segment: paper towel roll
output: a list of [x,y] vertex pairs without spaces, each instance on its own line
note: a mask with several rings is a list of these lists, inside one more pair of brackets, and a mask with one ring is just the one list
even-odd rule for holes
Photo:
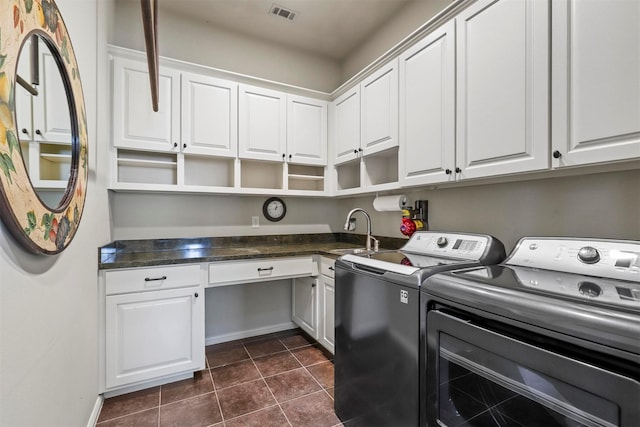
[[376,197],[373,202],[373,206],[375,210],[380,212],[391,211],[400,211],[407,206],[406,205],[407,200],[405,195],[395,195],[389,196]]

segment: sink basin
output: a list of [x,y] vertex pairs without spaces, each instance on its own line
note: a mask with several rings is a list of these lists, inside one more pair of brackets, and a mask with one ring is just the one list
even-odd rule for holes
[[363,247],[359,247],[357,248],[334,249],[329,251],[329,252],[336,255],[357,254],[364,254],[372,252]]

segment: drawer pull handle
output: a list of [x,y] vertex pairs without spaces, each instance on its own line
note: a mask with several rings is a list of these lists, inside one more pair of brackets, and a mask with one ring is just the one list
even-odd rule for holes
[[257,271],[260,272],[267,271],[271,271],[275,268],[272,266],[271,267],[265,268],[258,268]]
[[167,278],[167,276],[161,276],[163,277],[151,278],[147,277],[143,280],[145,280],[145,282],[156,281],[166,280]]

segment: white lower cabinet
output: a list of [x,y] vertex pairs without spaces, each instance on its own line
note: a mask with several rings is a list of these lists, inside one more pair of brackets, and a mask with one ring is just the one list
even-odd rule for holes
[[317,341],[334,355],[335,350],[335,283],[333,266],[335,260],[327,258],[322,258],[322,274],[319,278],[319,317],[318,334]]
[[171,376],[196,371],[204,368],[204,289],[202,285],[203,270],[199,264],[109,271],[104,273],[104,364],[104,391],[109,391]]
[[334,307],[335,303],[334,266],[334,259],[323,257],[320,260],[320,270],[321,274],[317,277],[298,278],[293,280],[292,311],[292,320],[320,344],[330,352],[334,353],[335,344],[334,339]]
[[313,338],[317,340],[318,334],[318,308],[317,287],[318,279],[314,277],[305,277],[293,279],[292,294],[292,320]]

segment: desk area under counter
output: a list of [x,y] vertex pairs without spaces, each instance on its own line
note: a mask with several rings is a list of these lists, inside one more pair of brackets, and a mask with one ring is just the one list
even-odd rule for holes
[[[107,397],[185,378],[205,367],[204,346],[300,327],[328,351],[333,352],[333,272],[331,268],[340,250],[364,246],[364,236],[342,233],[325,234],[116,241],[99,249],[99,328],[100,390]],[[381,247],[398,248],[404,243],[404,239],[382,238]]]

